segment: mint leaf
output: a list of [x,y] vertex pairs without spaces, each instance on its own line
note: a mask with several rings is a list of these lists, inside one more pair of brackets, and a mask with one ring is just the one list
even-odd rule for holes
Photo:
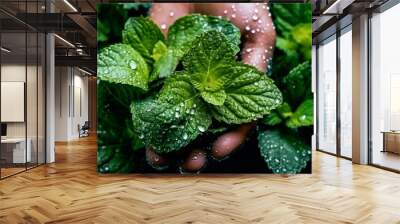
[[152,58],[153,50],[157,42],[164,41],[164,37],[162,33],[158,27],[150,18],[138,17],[131,17],[126,21],[124,29],[122,33],[123,41],[124,44],[129,44],[144,57],[147,62],[151,64],[153,63]]
[[223,105],[227,96],[224,90],[218,90],[220,91],[210,92],[201,92],[201,95],[204,100],[209,103],[218,106]]
[[170,76],[175,70],[175,69],[179,62],[179,59],[175,56],[174,55],[172,50],[168,50],[161,55],[160,55],[159,59],[154,63],[152,72],[150,78],[151,82],[152,81],[158,78],[164,78]]
[[[98,160],[98,171],[103,173],[116,172],[128,172],[133,170],[137,164],[135,160],[137,156],[134,152],[143,148],[144,146],[137,136],[132,132],[133,126],[130,117],[129,105],[131,100],[137,97],[137,91],[129,85],[121,85],[99,80],[98,84],[97,93],[98,98],[97,103],[98,124],[97,125]],[[129,167],[125,167],[128,162]]]
[[238,63],[229,67],[224,67],[226,76],[233,77],[230,81],[225,83],[223,88],[226,94],[226,98],[224,104],[220,106],[212,106],[211,109],[214,118],[229,124],[239,124],[252,121],[262,117],[270,112],[282,103],[282,96],[279,90],[275,85],[273,81],[253,67]]
[[153,50],[152,55],[151,57],[156,61],[158,61],[160,57],[166,53],[168,49],[167,50],[167,46],[166,46],[163,41],[158,41],[154,46]]
[[266,162],[268,166],[274,173],[279,174],[293,174],[301,172],[302,169],[306,167],[308,162],[311,158],[311,147],[304,143],[300,138],[293,134],[285,133],[281,131],[275,130],[273,131],[266,131],[259,133],[258,138],[260,151]]
[[147,91],[148,87],[148,79],[149,73],[148,68],[146,63],[140,54],[128,45],[124,44],[116,44],[108,47],[104,49],[98,54],[97,59],[97,70],[99,79],[110,82],[115,83],[125,84],[137,87]]
[[160,60],[155,63],[153,71],[151,75],[151,81],[159,77],[168,77],[173,73],[182,57],[193,47],[193,43],[203,34],[211,30],[220,31],[226,36],[228,43],[233,51],[233,55],[239,52],[240,36],[240,30],[227,20],[216,17],[193,14],[193,15],[182,17],[175,22],[169,29],[168,36],[168,40],[169,50],[165,54],[161,56]]
[[198,14],[194,14],[192,15],[183,17],[179,19],[169,28],[168,37],[168,41],[169,45],[173,48],[176,53],[177,57],[182,57],[192,46],[193,41],[203,33],[212,30],[216,30],[221,32],[227,37],[228,41],[234,50],[235,54],[239,52],[240,36],[240,30],[227,20],[218,18],[218,17],[200,15]]
[[309,61],[299,64],[299,65],[291,70],[287,76],[283,78],[283,83],[286,87],[286,94],[285,94],[292,104],[298,105],[300,103],[306,98],[310,96],[311,96],[311,66]]
[[219,74],[215,74],[217,73],[226,72],[223,70],[217,70],[218,66],[227,65],[235,61],[235,51],[229,43],[226,37],[221,32],[215,31],[209,31],[200,36],[193,45],[189,52],[185,56],[183,60],[183,65],[185,69],[188,73],[194,74],[199,73],[199,78],[204,84],[206,89],[206,85],[218,78]]
[[284,102],[282,105],[277,108],[277,111],[280,116],[284,119],[286,119],[292,116],[293,115],[290,105],[288,103]]
[[276,111],[273,111],[265,117],[262,121],[262,123],[267,125],[274,126],[280,124],[282,121],[282,119]]
[[140,138],[144,140],[146,147],[150,147],[159,153],[166,153],[179,150],[198,137],[202,133],[206,131],[211,124],[211,117],[208,113],[205,105],[190,83],[189,78],[182,75],[177,75],[167,79],[165,84],[162,89],[158,98],[149,98],[143,101],[133,102],[131,106],[132,119]]
[[313,125],[313,100],[311,99],[307,99],[309,100],[304,101],[297,109],[287,122],[287,126],[291,128],[296,128],[304,126],[309,126]]
[[238,124],[248,122],[260,118],[281,104],[282,97],[280,92],[271,79],[255,69],[254,67],[235,62],[235,52],[223,34],[217,31],[209,31],[200,36],[197,41],[193,43],[193,47],[185,56],[183,60],[183,65],[186,73],[191,74],[191,82],[194,87],[201,92],[202,98],[207,102],[214,105],[210,107],[214,118],[229,124]]

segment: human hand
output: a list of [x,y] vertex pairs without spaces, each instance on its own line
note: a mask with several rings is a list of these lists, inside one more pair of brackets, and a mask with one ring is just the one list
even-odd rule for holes
[[[164,34],[167,34],[169,26],[173,24],[178,18],[193,13],[199,13],[209,15],[224,17],[229,20],[241,30],[243,41],[243,48],[241,52],[241,58],[244,63],[249,64],[264,72],[268,69],[268,65],[272,57],[276,34],[269,11],[267,4],[255,3],[158,3],[154,3],[150,11],[150,16],[156,24],[158,24]],[[221,160],[228,156],[243,143],[250,130],[255,126],[255,122],[242,125],[233,131],[223,134],[217,138],[212,147],[211,153],[214,158]],[[206,151],[202,149],[193,149],[184,160],[182,166],[183,170],[195,172],[204,167],[207,161]],[[167,158],[157,154],[150,149],[147,149],[146,155],[149,162],[154,166],[164,166],[169,162]]]

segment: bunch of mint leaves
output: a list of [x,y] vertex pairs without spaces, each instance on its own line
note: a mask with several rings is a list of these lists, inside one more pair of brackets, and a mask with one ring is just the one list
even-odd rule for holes
[[[121,34],[121,43],[114,44],[101,50],[98,56],[98,119],[98,171],[103,172],[130,172],[134,171],[145,147],[153,147],[159,154],[179,151],[204,133],[219,130],[209,128],[216,123],[223,125],[220,129],[225,130],[233,125],[249,122],[264,117],[259,129],[260,152],[264,157],[270,169],[275,173],[293,173],[292,169],[283,168],[275,159],[282,161],[288,156],[295,161],[300,159],[301,163],[295,163],[295,172],[299,172],[309,160],[307,152],[302,158],[304,149],[293,155],[293,150],[280,151],[268,149],[264,145],[282,146],[289,142],[292,149],[295,143],[306,149],[308,145],[299,137],[292,139],[293,132],[285,129],[300,129],[295,127],[289,128],[285,120],[295,116],[283,118],[277,111],[290,103],[285,95],[287,91],[282,76],[278,71],[272,73],[275,83],[269,78],[252,67],[236,61],[236,56],[240,49],[240,31],[228,21],[219,18],[199,15],[192,15],[182,18],[170,27],[166,40],[159,29],[151,20],[141,17],[136,17],[128,19]],[[285,54],[278,50],[279,58],[283,63],[291,61],[285,58]],[[268,123],[267,120],[276,115],[278,119],[274,124]],[[276,85],[283,90],[283,98]],[[268,141],[273,141],[273,144],[260,144]],[[277,26],[278,37],[280,33],[280,26]],[[304,101],[298,97],[294,96],[299,101]],[[267,128],[271,132],[264,132]]]

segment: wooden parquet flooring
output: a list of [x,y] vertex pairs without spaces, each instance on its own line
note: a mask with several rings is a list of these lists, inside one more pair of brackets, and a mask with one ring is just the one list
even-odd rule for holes
[[313,174],[285,177],[270,175],[216,175],[196,176],[118,175],[97,175],[96,170],[96,143],[94,138],[86,138],[80,141],[57,145],[57,163],[40,167],[7,179],[0,181],[0,223],[154,223],[166,223],[170,224],[189,223],[348,223],[371,223],[375,224],[400,223],[400,175],[368,166],[352,165],[350,161],[336,158],[316,151],[313,155]]

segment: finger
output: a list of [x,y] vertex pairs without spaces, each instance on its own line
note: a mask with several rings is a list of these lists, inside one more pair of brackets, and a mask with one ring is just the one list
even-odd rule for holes
[[181,171],[196,172],[204,168],[207,162],[207,158],[206,153],[204,150],[200,149],[193,149],[189,154],[182,164],[181,168],[184,169]]
[[[264,72],[268,70],[268,65],[272,57],[274,48],[276,35],[275,28],[272,21],[268,8],[262,8],[266,5],[263,5],[259,11],[258,15],[253,15],[246,25],[245,30],[243,34],[244,38],[244,43],[243,48],[241,53],[242,57],[242,61],[247,64],[255,66],[259,70]],[[256,6],[256,9],[260,7],[261,6]]]
[[168,30],[169,26],[173,24],[177,19],[193,12],[193,4],[189,3],[153,3],[151,8],[150,11],[150,18],[160,27],[165,36],[168,32]]
[[255,125],[255,123],[248,123],[242,125],[235,130],[231,132],[226,133],[218,137],[216,141],[214,143],[212,147],[212,155],[215,159],[220,160],[224,159],[239,147],[245,140],[247,136],[250,131]]
[[167,168],[169,165],[169,159],[167,156],[163,156],[156,153],[153,149],[149,148],[147,148],[146,151],[146,159],[149,165],[158,170],[161,170]]

